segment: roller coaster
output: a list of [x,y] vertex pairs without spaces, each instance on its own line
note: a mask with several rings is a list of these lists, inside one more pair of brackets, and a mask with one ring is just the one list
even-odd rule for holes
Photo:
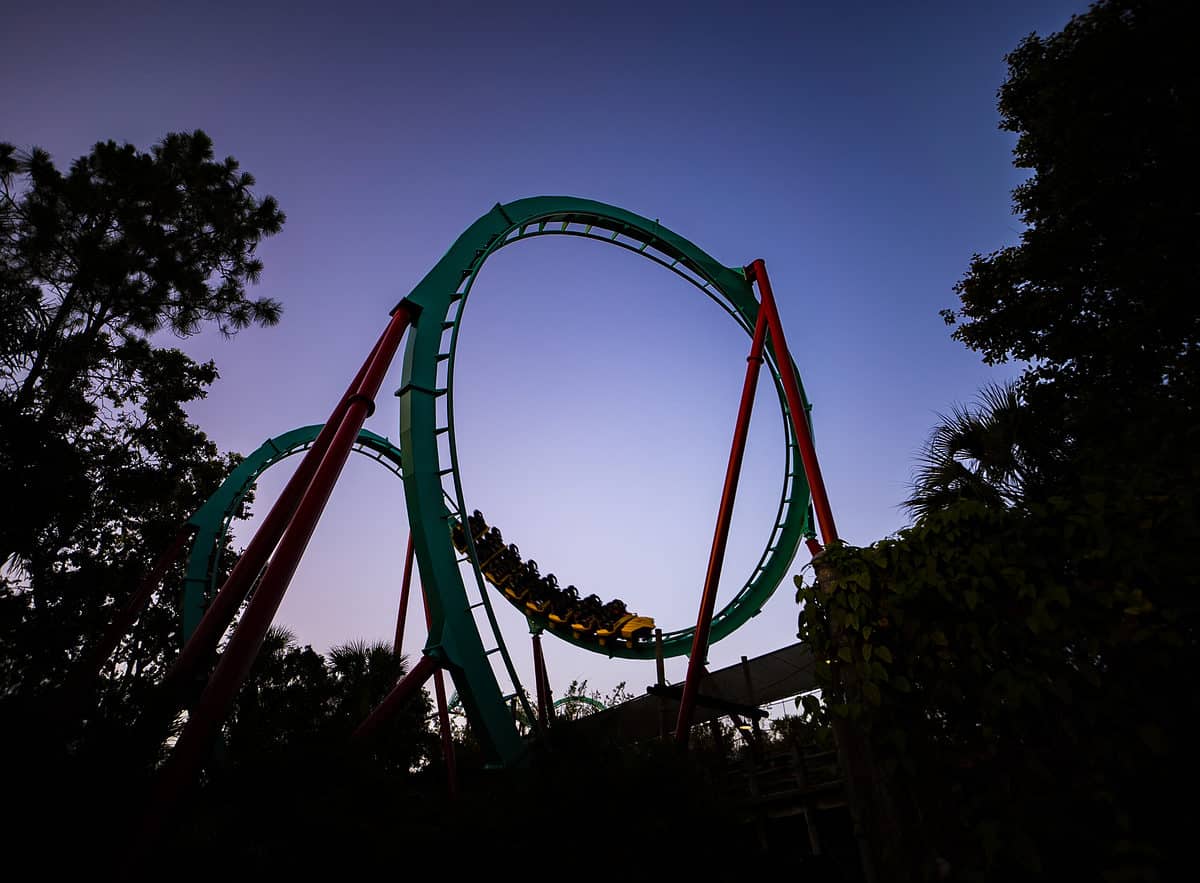
[[472,540],[460,521],[452,521],[452,534],[455,547],[465,554],[473,544],[481,558],[479,566],[487,580],[533,622],[555,631],[562,629],[575,640],[593,641],[602,649],[611,640],[623,641],[626,648],[632,648],[635,642],[648,642],[655,628],[654,619],[629,612],[624,601],[617,599],[604,603],[595,593],[580,599],[578,590],[573,584],[561,589],[554,574],[540,575],[536,560],[522,561],[518,547],[514,544],[505,545],[499,529],[488,526],[478,509],[467,520]]
[[[517,718],[537,722],[552,705],[538,640],[543,632],[611,658],[650,659],[689,655],[675,736],[685,742],[708,647],[730,634],[760,610],[782,580],[802,541],[813,551],[837,536],[813,446],[808,402],[789,353],[764,262],[728,268],[657,221],[599,202],[571,197],[535,197],[495,206],[470,226],[409,294],[392,309],[387,327],[326,422],[297,429],[272,439],[245,459],[183,529],[175,546],[192,537],[183,602],[183,649],[163,685],[164,694],[178,698],[203,685],[159,781],[159,800],[171,800],[194,781],[233,698],[249,669],[348,455],[353,450],[375,459],[402,481],[410,532],[403,593],[415,558],[426,606],[429,639],[409,672],[355,733],[363,741],[401,704],[434,676],[445,735],[448,731],[442,673],[449,673],[475,737],[494,765],[521,764],[527,749]],[[467,303],[485,261],[503,247],[551,235],[579,237],[624,249],[681,277],[721,308],[752,339],[746,374],[696,626],[662,632],[651,617],[631,612],[620,599],[605,600],[544,574],[476,510],[468,507],[459,468],[454,419],[455,361]],[[726,605],[717,611],[715,601],[760,365],[766,364],[779,401],[784,443],[779,504],[759,561]],[[216,577],[230,521],[263,470],[299,453],[304,458],[221,586]],[[492,596],[513,606],[528,619],[535,638],[535,678],[540,716],[534,712],[499,627]],[[361,428],[389,366],[406,336],[399,400],[399,445]],[[243,605],[242,614],[210,676],[206,670],[223,634]],[[145,583],[162,575],[162,558]],[[512,686],[502,691],[498,671]]]

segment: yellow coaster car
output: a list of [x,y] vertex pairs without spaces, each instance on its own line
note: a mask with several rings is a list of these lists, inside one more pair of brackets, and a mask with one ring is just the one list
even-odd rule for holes
[[620,621],[617,625],[617,630],[621,637],[628,641],[647,639],[652,637],[655,627],[655,622],[652,617],[640,616],[633,614],[626,620]]
[[648,638],[653,634],[654,626],[654,620],[649,617],[645,617],[634,614],[626,614],[614,622],[610,628],[600,627],[594,633],[595,637],[599,640],[602,645],[610,638],[617,637],[628,642]]
[[[595,594],[582,599],[574,585],[561,589],[554,575],[540,576],[535,560],[523,561],[518,548],[513,544],[505,545],[498,529],[488,526],[481,513],[476,511],[467,519],[484,577],[518,609],[543,618],[550,629],[561,629],[577,640],[594,640],[601,646],[606,646],[609,640],[623,641],[627,646],[652,638],[655,626],[654,619],[627,612],[624,601],[614,599],[606,604]],[[454,546],[462,553],[468,552],[468,538],[462,521],[451,523],[451,535]]]

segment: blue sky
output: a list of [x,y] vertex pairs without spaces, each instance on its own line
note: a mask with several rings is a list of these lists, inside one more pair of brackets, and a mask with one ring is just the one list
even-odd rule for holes
[[[1010,211],[1012,137],[998,130],[994,96],[1005,75],[1003,56],[1027,33],[1057,31],[1084,2],[911,2],[907,3],[305,4],[39,3],[7,11],[0,39],[0,140],[45,147],[64,165],[108,137],[147,147],[167,132],[202,128],[281,202],[289,223],[260,249],[266,268],[259,291],[285,304],[280,327],[246,331],[231,343],[207,334],[179,343],[191,355],[215,359],[223,377],[191,414],[224,449],[249,452],[269,436],[324,419],[400,298],[410,290],[468,224],[497,202],[553,193],[593,198],[657,219],[728,265],[767,261],[792,349],[814,408],[818,450],[842,536],[863,545],[905,526],[901,508],[916,453],[940,411],[1015,369],[987,367],[950,337],[937,312],[956,303],[952,289],[973,255],[1013,243],[1021,227]],[[626,601],[670,630],[694,623],[749,341],[717,308],[662,268],[597,243],[552,238],[512,246],[487,263],[470,301],[460,342],[457,426],[467,499],[562,582]],[[352,638],[391,637],[406,527],[400,484],[362,458],[349,464],[278,617],[319,650]],[[726,568],[725,600],[757,561],[778,499],[783,437],[778,410],[764,384],[753,424]],[[717,668],[794,641],[797,609],[787,582],[759,616],[709,653]],[[653,680],[653,663],[614,662],[547,639],[547,660],[557,690],[577,676],[604,690],[625,680],[636,693]],[[398,359],[368,427],[396,439]],[[519,666],[529,672],[527,629],[508,608],[501,617]],[[261,512],[287,477],[281,465],[261,483]],[[424,635],[414,608],[406,644],[415,651]]]

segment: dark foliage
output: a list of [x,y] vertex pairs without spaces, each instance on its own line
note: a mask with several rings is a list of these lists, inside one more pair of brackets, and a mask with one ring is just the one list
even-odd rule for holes
[[1039,449],[1045,438],[1032,423],[1032,415],[1021,399],[1017,383],[986,386],[974,406],[956,405],[948,415],[943,415],[928,439],[913,482],[912,495],[903,505],[918,518],[964,500],[971,500],[1001,507],[1017,505],[1030,493],[1036,494],[1046,467],[1039,460],[1053,459],[1057,453]]
[[[254,253],[260,240],[278,231],[284,218],[272,198],[256,199],[249,190],[254,182],[231,158],[217,161],[209,138],[200,132],[169,135],[147,153],[112,141],[98,144],[63,174],[44,151],[21,152],[0,143],[0,482],[6,502],[0,513],[0,633],[4,634],[0,695],[37,694],[60,687],[184,521],[207,497],[233,465],[186,416],[185,405],[203,396],[218,374],[213,363],[198,364],[176,349],[159,345],[164,335],[186,336],[212,324],[228,335],[252,323],[273,324],[280,314],[277,302],[245,296],[263,268]],[[156,680],[178,637],[175,599],[181,574],[175,568],[110,664],[104,690],[115,714],[128,709],[135,684]]]
[[[176,808],[162,837],[140,837],[158,763],[168,750],[139,742],[126,718],[96,713],[77,737],[64,745],[53,721],[34,717],[35,704],[12,696],[3,703],[6,720],[21,720],[23,724],[0,733],[0,746],[8,760],[3,822],[15,847],[5,859],[8,869],[26,868],[55,877],[88,872],[123,878],[159,875],[165,863],[187,879],[225,867],[231,853],[257,868],[263,862],[290,868],[315,854],[330,858],[335,850],[375,846],[337,838],[383,836],[384,817],[376,814],[388,787],[411,796],[427,778],[418,771],[429,766],[438,741],[427,724],[431,702],[423,692],[388,723],[365,751],[351,750],[349,737],[363,710],[377,705],[408,667],[385,646],[356,642],[333,649],[327,658],[297,644],[287,630],[272,628],[205,769],[203,786]],[[69,851],[54,848],[64,836],[72,842]],[[402,800],[395,805],[407,813],[416,809]],[[228,838],[216,852],[211,849],[219,836]],[[134,696],[134,704],[144,704],[148,695]]]
[[1199,709],[1188,679],[1199,661],[1200,588],[1191,554],[1200,532],[1196,449],[1200,449],[1200,307],[1196,242],[1200,241],[1199,82],[1191,67],[1194,5],[1152,0],[1103,0],[1051,37],[1030,36],[1008,56],[1009,76],[1000,93],[1001,127],[1018,134],[1015,162],[1033,174],[1013,195],[1026,226],[1020,244],[974,260],[958,291],[963,305],[946,316],[957,337],[992,363],[1014,359],[1028,362],[1017,385],[942,419],[930,442],[909,506],[918,517],[914,527],[864,549],[834,545],[818,560],[816,585],[800,585],[802,637],[816,648],[827,701],[809,711],[828,715],[861,790],[855,802],[881,879],[1163,879],[1174,879],[1184,864],[1189,832],[1165,789],[1191,794],[1200,780],[1187,734]]
[[890,880],[929,876],[938,857],[956,869],[956,879],[1082,878],[1149,879],[1168,873],[1187,838],[1179,817],[1158,796],[1165,782],[1197,782],[1189,723],[1200,710],[1188,679],[1200,660],[1196,635],[1198,582],[1191,564],[1191,541],[1198,533],[1200,473],[1193,467],[1188,491],[1168,494],[1115,482],[1095,487],[1085,500],[1059,500],[1014,511],[966,501],[926,517],[912,528],[865,549],[832,546],[820,560],[816,585],[800,584],[801,632],[817,653],[828,712],[865,729],[877,760],[881,800],[906,832],[888,857]]
[[1039,419],[1064,440],[1086,448],[1102,442],[1119,422],[1195,419],[1195,403],[1200,400],[1200,218],[1200,116],[1200,78],[1194,73],[1192,37],[1200,20],[1194,4],[1157,0],[1113,0],[1096,4],[1051,37],[1030,36],[1008,56],[1009,76],[1000,93],[1001,127],[1018,135],[1014,164],[1033,171],[1029,180],[1014,192],[1014,208],[1027,225],[1019,244],[975,259],[958,289],[962,306],[945,317],[957,326],[953,335],[992,363],[1015,359],[1029,361],[1024,390]]

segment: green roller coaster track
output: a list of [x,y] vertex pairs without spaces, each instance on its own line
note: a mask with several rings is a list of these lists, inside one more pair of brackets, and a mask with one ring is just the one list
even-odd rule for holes
[[[295,429],[266,441],[255,451],[243,459],[207,501],[193,514],[188,523],[195,530],[187,562],[182,607],[182,639],[185,644],[196,629],[208,603],[216,592],[216,579],[220,571],[220,559],[231,522],[239,510],[244,499],[264,471],[284,459],[307,450],[315,440],[323,425],[317,424]],[[359,434],[353,449],[379,462],[395,475],[400,476],[400,451],[385,438],[364,429]]]
[[[573,235],[621,246],[658,263],[686,279],[721,306],[751,336],[759,307],[744,271],[722,265],[688,241],[651,220],[610,205],[572,197],[538,197],[496,206],[470,226],[406,299],[421,312],[406,344],[400,398],[400,439],[406,500],[422,582],[429,593],[432,625],[425,652],[449,669],[476,733],[502,763],[513,763],[523,751],[488,657],[500,652],[517,692],[523,696],[502,639],[474,545],[468,534],[468,559],[474,572],[474,593],[469,597],[447,523],[469,514],[459,473],[453,421],[453,384],[456,349],[468,298],[485,260],[502,247],[541,235]],[[748,580],[713,620],[710,641],[723,639],[758,611],[782,579],[803,537],[810,532],[809,497],[777,364],[767,358],[781,406],[786,442],[784,485],[775,524],[761,558]],[[678,656],[690,651],[692,629],[664,634],[663,655]],[[601,652],[629,658],[652,658],[654,645],[619,646],[613,641]],[[482,608],[495,645],[485,648],[473,610]],[[438,439],[448,434],[448,460],[443,462]]]
[[[539,236],[562,235],[587,238],[625,248],[674,272],[720,306],[751,337],[760,307],[744,270],[724,266],[689,241],[649,219],[603,203],[571,197],[536,197],[496,206],[470,226],[406,298],[418,317],[407,338],[400,389],[400,444],[398,449],[381,437],[363,430],[356,446],[401,476],[419,571],[429,601],[431,626],[424,652],[449,671],[474,732],[495,764],[518,763],[525,750],[507,703],[517,698],[528,720],[535,718],[502,636],[473,540],[467,531],[467,554],[462,558],[452,543],[450,525],[469,513],[460,476],[454,424],[454,369],[465,306],[484,262],[500,248]],[[759,612],[782,580],[803,538],[813,536],[809,489],[800,460],[778,364],[768,346],[766,362],[776,387],[785,437],[783,485],[774,523],[759,561],[744,584],[712,619],[710,644],[723,639]],[[244,461],[191,521],[198,528],[189,560],[184,608],[184,636],[191,635],[210,595],[228,522],[259,474],[274,463],[311,445],[321,426],[309,426],[272,439]],[[657,654],[654,642],[608,642],[604,647],[579,641],[578,646],[610,656],[647,660]],[[660,650],[669,657],[690,653],[694,628],[663,633]],[[490,660],[498,653],[514,690],[504,695]],[[533,628],[550,627],[547,619],[527,613]],[[469,562],[474,574],[470,591],[460,568]],[[789,365],[802,392],[803,388],[794,365]]]

